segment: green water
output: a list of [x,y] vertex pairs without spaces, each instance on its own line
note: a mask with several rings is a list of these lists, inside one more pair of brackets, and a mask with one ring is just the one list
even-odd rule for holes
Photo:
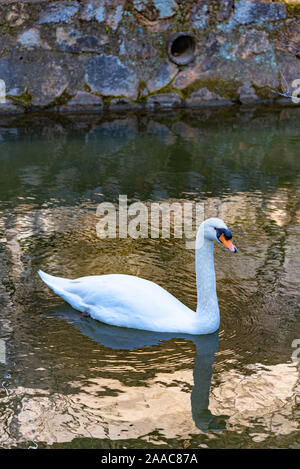
[[[6,343],[6,363],[0,363],[0,447],[8,448],[47,447],[102,448],[246,448],[299,447],[299,368],[292,358],[294,340],[300,339],[298,278],[299,268],[299,164],[300,158],[299,107],[273,109],[231,109],[173,113],[107,116],[37,116],[0,118],[0,338]],[[201,202],[205,203],[205,215],[222,217],[232,231],[239,254],[233,255],[220,245],[214,249],[221,322],[219,333],[201,337],[149,333],[107,326],[77,313],[46,287],[36,275],[39,267],[52,274],[73,278],[90,274],[125,273],[140,276],[160,284],[192,309],[196,307],[194,252],[186,248],[185,239],[98,239],[96,231],[98,203],[105,201],[117,204],[119,194],[127,194],[129,204],[134,201]]]

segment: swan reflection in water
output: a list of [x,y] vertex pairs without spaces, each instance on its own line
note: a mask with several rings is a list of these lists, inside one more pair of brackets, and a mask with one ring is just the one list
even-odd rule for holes
[[209,409],[209,398],[213,368],[213,364],[215,360],[215,355],[218,349],[219,337],[218,331],[212,334],[204,335],[194,335],[175,333],[161,333],[111,326],[92,319],[88,317],[84,317],[79,313],[66,306],[62,306],[55,314],[56,318],[63,319],[72,324],[84,335],[105,347],[117,350],[136,350],[151,346],[158,345],[163,342],[179,338],[194,342],[196,349],[196,353],[193,372],[194,384],[191,394],[191,405],[192,417],[196,426],[203,432],[213,431],[218,432],[226,428],[226,420],[230,417],[225,415],[214,416]]

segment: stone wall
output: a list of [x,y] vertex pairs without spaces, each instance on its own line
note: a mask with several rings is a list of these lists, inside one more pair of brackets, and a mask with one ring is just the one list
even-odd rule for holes
[[0,1],[0,80],[0,113],[46,110],[57,110],[61,112],[109,109],[144,108],[214,105],[236,103],[250,104],[261,101],[282,99],[280,93],[291,95],[293,81],[300,78],[300,8],[297,1],[276,2],[249,0],[114,0],[48,1],[42,0]]

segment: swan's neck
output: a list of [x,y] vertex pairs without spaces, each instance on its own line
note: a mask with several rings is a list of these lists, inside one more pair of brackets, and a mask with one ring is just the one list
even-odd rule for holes
[[205,239],[202,242],[201,236],[197,236],[196,247],[196,273],[197,295],[197,313],[202,316],[208,315],[212,317],[210,318],[219,321],[219,310],[216,289],[216,281],[214,265],[214,252],[213,254],[214,245],[213,241]]

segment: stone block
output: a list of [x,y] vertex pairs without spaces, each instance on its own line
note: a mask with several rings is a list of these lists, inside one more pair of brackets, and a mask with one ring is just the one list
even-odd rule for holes
[[152,79],[148,81],[147,86],[147,87],[150,92],[154,92],[159,90],[168,85],[178,72],[178,67],[174,64],[170,62],[164,62],[158,69]]
[[74,15],[78,12],[79,8],[79,3],[72,1],[67,1],[63,2],[54,2],[49,4],[44,7],[42,12],[38,21],[39,24],[54,23],[71,23]]
[[137,98],[138,92],[138,85],[139,81],[137,77],[136,72],[126,66],[115,56],[100,54],[87,61],[85,65],[85,78],[86,82],[90,87],[93,92],[97,92],[105,96],[123,96],[131,98]]
[[74,97],[64,105],[60,109],[61,112],[88,111],[101,111],[103,108],[103,101],[101,97],[97,96],[85,91],[78,91]]
[[272,21],[281,20],[286,18],[286,7],[283,3],[277,2],[271,2],[254,1],[246,0],[240,0],[235,3],[235,8],[233,17],[235,21],[239,24],[248,24],[254,22],[265,22]]
[[160,94],[152,95],[148,98],[146,105],[147,108],[169,108],[178,107],[182,105],[182,102],[179,95],[176,93],[168,93],[162,94],[164,93]]

